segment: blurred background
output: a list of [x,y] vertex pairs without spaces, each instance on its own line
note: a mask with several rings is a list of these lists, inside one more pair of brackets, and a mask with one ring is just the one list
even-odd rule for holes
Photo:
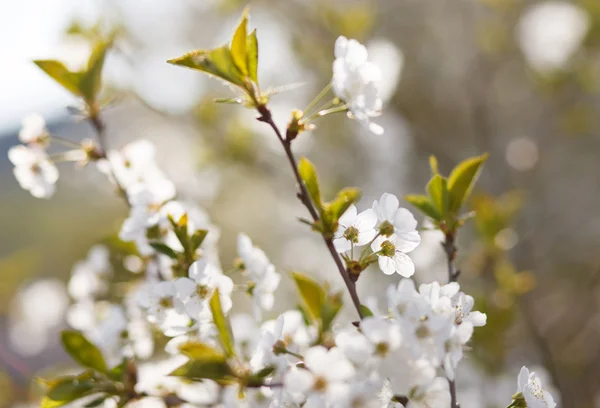
[[[204,206],[221,230],[220,244],[222,265],[232,265],[237,233],[246,231],[283,273],[296,269],[340,286],[333,263],[318,238],[295,219],[306,214],[296,199],[293,179],[277,140],[267,126],[254,120],[254,113],[236,106],[213,104],[214,97],[232,96],[228,88],[197,73],[165,64],[166,60],[193,49],[211,47],[227,42],[244,6],[249,2],[260,45],[259,77],[262,86],[303,85],[274,97],[271,104],[277,122],[284,126],[293,108],[303,108],[330,79],[334,40],[341,34],[358,39],[368,45],[370,59],[381,67],[384,78],[380,87],[386,108],[378,122],[387,130],[377,137],[342,117],[327,117],[314,132],[302,134],[296,144],[297,155],[308,155],[316,165],[327,193],[352,184],[365,192],[358,209],[369,207],[384,191],[396,194],[421,193],[429,175],[428,155],[436,155],[443,173],[467,157],[489,151],[490,156],[470,205],[477,214],[460,233],[458,258],[461,286],[475,296],[478,310],[488,313],[488,325],[476,331],[471,350],[458,371],[461,408],[506,407],[515,390],[517,372],[524,363],[547,379],[563,407],[600,407],[600,115],[600,0],[459,0],[24,0],[1,2],[0,7],[0,293],[0,408],[34,402],[35,390],[30,381],[53,367],[69,364],[57,340],[70,302],[66,286],[73,265],[96,243],[112,241],[128,211],[95,166],[79,169],[63,165],[56,195],[50,200],[36,200],[18,186],[5,152],[16,143],[21,120],[30,113],[42,113],[52,133],[75,140],[93,136],[90,127],[69,114],[66,108],[76,101],[30,62],[33,58],[57,58],[76,66],[86,59],[92,38],[105,28],[118,28],[121,34],[106,64],[105,82],[112,104],[104,114],[110,146],[116,148],[141,137],[156,143],[158,163],[177,184],[180,196]],[[423,231],[423,244],[411,254],[417,266],[416,282],[447,279],[439,234]],[[360,295],[382,297],[386,286],[399,280],[371,270],[358,283]],[[277,308],[293,307],[285,293],[294,290],[287,278],[281,286]]]

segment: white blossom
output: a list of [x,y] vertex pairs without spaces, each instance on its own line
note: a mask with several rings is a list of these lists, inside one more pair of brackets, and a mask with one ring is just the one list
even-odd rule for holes
[[42,149],[34,146],[28,147],[21,145],[9,148],[8,155],[9,159],[14,165],[13,173],[22,188],[29,191],[35,198],[50,198],[54,193],[56,188],[55,184],[58,179],[59,175],[57,168]]
[[367,49],[357,41],[353,39],[349,40],[341,35],[335,42],[335,60],[333,64],[333,71],[332,86],[336,96],[347,104],[349,111],[349,116],[357,120],[372,132],[379,135],[383,133],[383,128],[371,122],[370,118],[379,115],[382,105],[382,101],[378,94],[377,85],[381,78],[381,73],[378,67],[367,60]]
[[348,251],[354,246],[362,246],[367,244],[376,236],[375,226],[377,222],[377,217],[372,209],[368,209],[358,214],[357,209],[354,205],[350,205],[344,214],[338,220],[339,225],[334,237],[334,243],[336,250],[340,253]]
[[548,391],[543,388],[541,381],[535,372],[529,372],[527,367],[523,366],[518,376],[517,392],[522,393],[528,408],[553,408],[557,406],[552,396]]
[[406,254],[416,247],[413,242],[404,241],[401,237],[394,234],[388,237],[384,236],[380,236],[375,239],[371,245],[372,251],[378,255],[378,263],[379,267],[384,274],[389,275],[397,273],[406,278],[411,277],[414,273],[415,269],[414,264],[410,257]]
[[191,319],[198,320],[210,316],[209,302],[216,289],[218,289],[222,308],[224,313],[228,313],[232,306],[231,295],[233,288],[233,281],[227,276],[222,273],[219,268],[201,259],[193,263],[190,267],[188,273],[189,277],[179,278],[174,283],[177,290],[177,295],[180,301],[184,302],[186,312]]
[[19,140],[25,144],[35,144],[40,146],[44,146],[47,143],[49,136],[44,118],[38,114],[33,114],[24,118],[22,122],[22,127],[19,132]]
[[307,396],[307,404],[312,407],[312,403],[319,407],[323,401],[333,401],[346,397],[349,391],[349,386],[346,381],[354,375],[355,371],[353,365],[346,359],[341,350],[335,347],[328,350],[322,346],[316,346],[309,349],[305,354],[304,362],[306,369],[295,369],[288,372],[284,379],[284,385],[287,391],[293,395],[298,396],[301,400]]

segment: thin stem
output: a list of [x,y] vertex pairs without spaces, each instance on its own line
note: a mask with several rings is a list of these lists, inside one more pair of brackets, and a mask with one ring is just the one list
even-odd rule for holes
[[[454,262],[456,255],[457,250],[455,244],[455,235],[451,232],[447,232],[445,235],[445,240],[442,244],[446,254],[448,270],[448,278],[449,282],[456,282],[460,273],[456,270],[454,266]],[[457,401],[456,389],[456,385],[455,380],[448,379],[449,383],[449,388],[451,399],[451,408],[459,408],[459,405]]]
[[81,144],[65,138],[58,136],[52,135],[51,138],[52,141],[55,141],[67,147],[74,148],[81,148]]
[[[267,123],[274,131],[283,147],[295,177],[299,190],[297,195],[300,200],[308,210],[314,222],[320,221],[319,215],[313,206],[305,185],[299,173],[297,162],[293,154],[291,147],[291,141],[284,139],[280,131],[274,122],[271,113],[265,106],[258,109],[261,114],[258,120]],[[354,305],[360,317],[363,317],[361,312],[360,303],[356,289],[356,286],[345,267],[341,258],[335,248],[332,239],[322,236],[323,239],[330,253],[349,292]]]
[[[98,113],[94,114],[89,116],[89,120],[96,133],[98,144],[103,153],[106,158],[108,149],[106,138],[105,126]],[[117,187],[119,194],[126,202],[129,207],[132,207],[128,197],[125,189],[120,183],[111,164],[107,159],[108,163],[108,167],[110,174],[114,181]]]
[[331,83],[328,83],[321,91],[309,104],[304,110],[304,114],[309,114],[310,112],[317,104],[326,94],[331,88]]

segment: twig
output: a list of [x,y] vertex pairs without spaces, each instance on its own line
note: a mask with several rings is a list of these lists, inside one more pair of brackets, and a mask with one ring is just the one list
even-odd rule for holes
[[[290,140],[285,139],[277,126],[274,122],[270,111],[265,106],[261,106],[258,111],[261,115],[258,120],[268,124],[274,131],[283,147],[297,182],[299,190],[297,196],[309,212],[314,222],[320,221],[319,215],[311,203],[309,195],[305,185],[299,173],[297,162],[293,154]],[[360,302],[357,294],[355,282],[353,282],[340,257],[333,244],[333,240],[324,236],[322,237],[330,253],[349,292],[354,305],[361,319],[363,318],[360,306]]]
[[[457,250],[455,244],[455,236],[454,232],[446,232],[445,236],[445,240],[442,244],[446,254],[448,269],[448,278],[449,282],[456,282],[460,274],[460,271],[456,270],[454,266],[454,262],[456,255]],[[451,408],[460,408],[460,407],[457,401],[456,389],[456,385],[455,380],[448,379],[449,384],[449,388],[451,399]]]
[[105,126],[103,121],[101,119],[99,113],[96,112],[91,114],[88,118],[90,122],[96,133],[98,144],[101,150],[104,157],[108,163],[108,167],[110,174],[116,185],[120,196],[124,199],[129,207],[132,207],[125,189],[120,183],[112,166],[110,162],[107,157],[108,149],[106,138]]

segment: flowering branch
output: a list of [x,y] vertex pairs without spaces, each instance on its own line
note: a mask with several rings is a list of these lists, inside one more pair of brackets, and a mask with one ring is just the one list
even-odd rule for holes
[[[297,182],[299,189],[297,196],[309,212],[314,222],[319,222],[319,215],[311,203],[309,195],[305,185],[298,171],[298,165],[292,150],[291,143],[296,135],[289,134],[284,138],[278,127],[273,120],[270,110],[266,106],[262,105],[257,108],[261,115],[258,120],[268,124],[274,131],[283,147]],[[340,257],[334,246],[332,238],[322,237],[350,294],[353,303],[361,319],[364,318],[360,305],[355,283],[351,278]]]
[[[461,272],[455,268],[454,264],[455,256],[456,258],[457,249],[454,243],[455,241],[455,236],[454,232],[447,232],[445,235],[445,240],[442,244],[446,254],[447,261],[449,282],[456,282]],[[460,407],[457,401],[456,388],[456,384],[455,380],[449,380],[449,387],[451,398],[451,408],[458,408]]]

